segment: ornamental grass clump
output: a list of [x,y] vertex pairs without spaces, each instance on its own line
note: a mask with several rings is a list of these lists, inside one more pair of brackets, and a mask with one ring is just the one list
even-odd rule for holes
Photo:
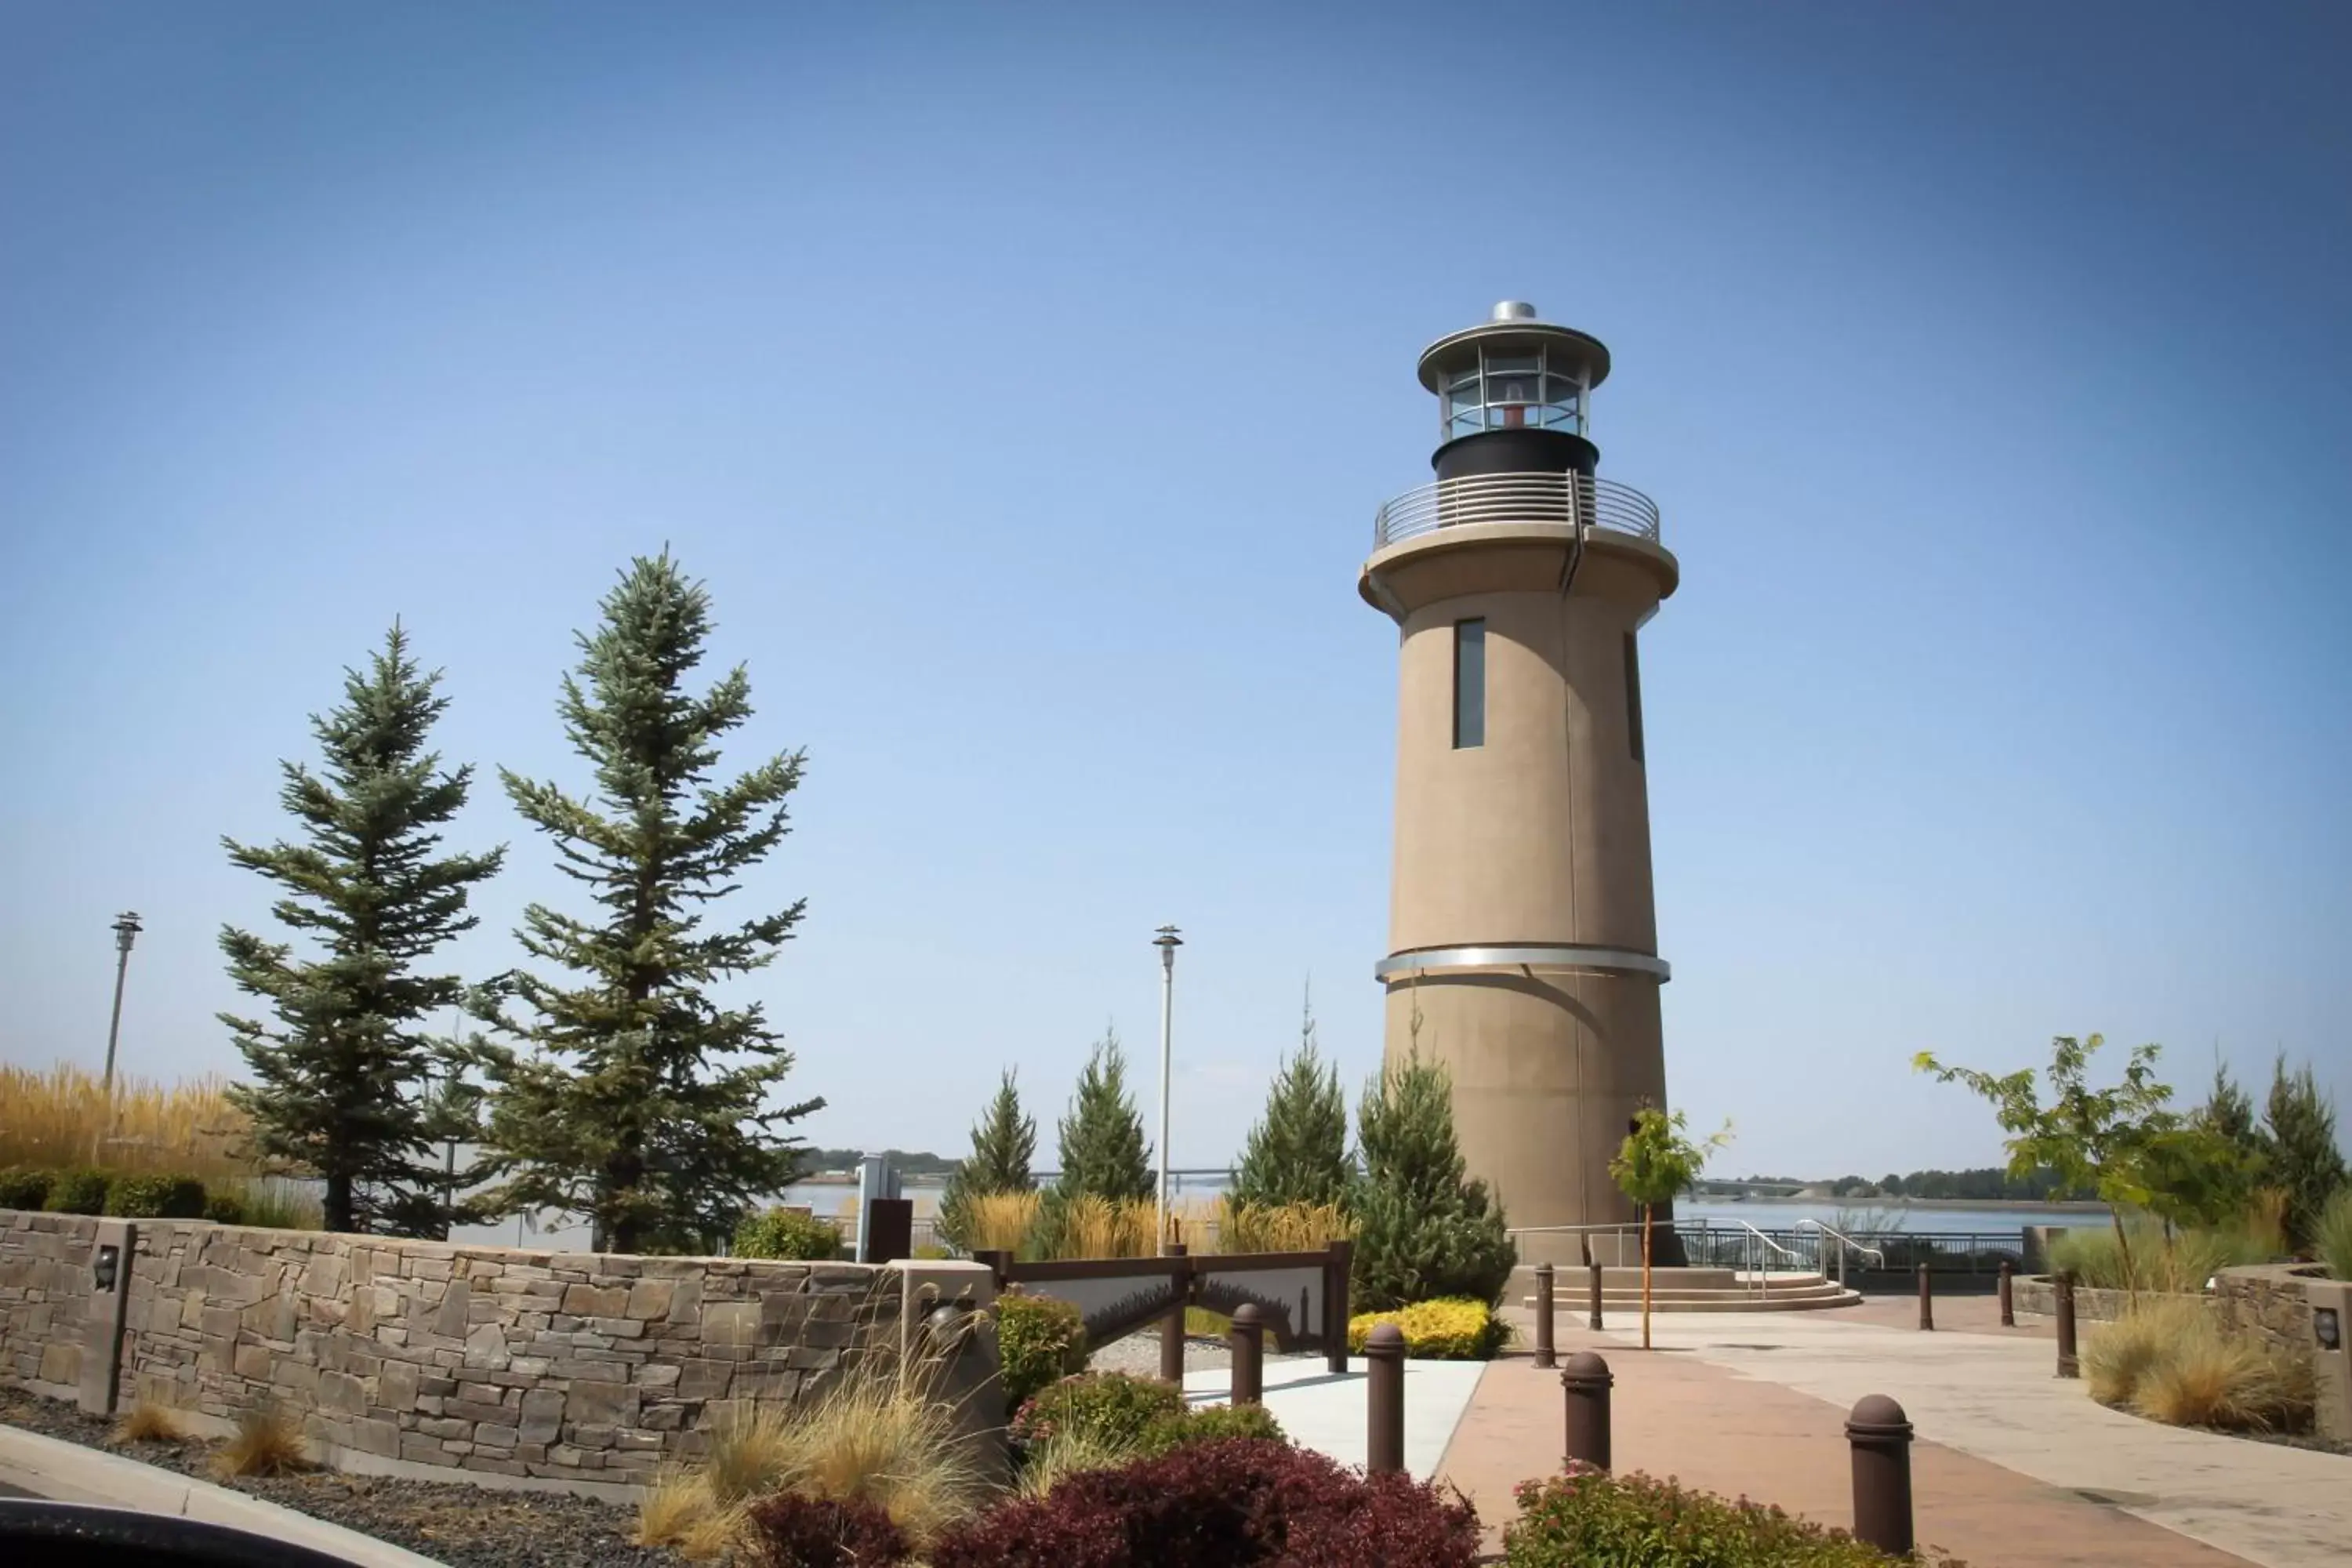
[[2315,1254],[2332,1277],[2340,1280],[2352,1279],[2352,1186],[2347,1186],[2336,1194],[2321,1211],[2314,1229]]
[[976,1194],[966,1200],[963,1243],[970,1252],[997,1250],[1021,1255],[1029,1247],[1038,1224],[1043,1194],[1035,1190]]
[[1155,1205],[1150,1199],[1113,1199],[1089,1193],[1072,1197],[1061,1205],[1055,1256],[1066,1258],[1121,1258],[1155,1256]]
[[110,1441],[119,1446],[147,1442],[181,1443],[186,1441],[187,1434],[177,1414],[166,1406],[142,1400],[118,1420],[110,1434]]
[[810,1405],[763,1405],[716,1426],[699,1468],[665,1471],[641,1500],[636,1538],[641,1545],[671,1545],[690,1558],[719,1557],[755,1545],[754,1506],[779,1494],[877,1510],[919,1548],[947,1525],[971,1513],[986,1492],[971,1450],[958,1431],[955,1409],[940,1397],[932,1363],[907,1363],[898,1354],[895,1320],[877,1315],[830,1387]]
[[238,1415],[234,1433],[211,1458],[214,1473],[224,1479],[273,1477],[310,1468],[310,1459],[299,1418],[278,1404],[266,1402],[247,1408]]
[[2306,1359],[2228,1331],[2197,1299],[2141,1297],[2117,1321],[2093,1328],[2084,1348],[2083,1367],[2091,1394],[2102,1403],[2169,1425],[2245,1431],[2295,1430],[2308,1424],[2313,1407],[2312,1369]]
[[1357,1232],[1353,1219],[1338,1204],[1292,1203],[1274,1205],[1237,1205],[1228,1201],[1222,1205],[1216,1230],[1216,1250],[1235,1254],[1324,1250],[1334,1240],[1353,1239]]
[[249,1175],[254,1166],[239,1153],[248,1133],[247,1121],[227,1102],[226,1079],[212,1075],[172,1085],[117,1075],[110,1093],[100,1074],[60,1063],[46,1070],[0,1064],[0,1164],[56,1170],[96,1160],[111,1169],[131,1173],[187,1173],[208,1180]]
[[[1574,1460],[1562,1475],[1522,1483],[1515,1491],[1520,1516],[1506,1527],[1504,1563],[1510,1568],[1885,1568],[1895,1560],[1844,1532],[1791,1516],[1779,1508],[1691,1489],[1639,1473],[1617,1476]],[[1937,1568],[1965,1568],[1961,1563],[1927,1547],[1906,1561]]]

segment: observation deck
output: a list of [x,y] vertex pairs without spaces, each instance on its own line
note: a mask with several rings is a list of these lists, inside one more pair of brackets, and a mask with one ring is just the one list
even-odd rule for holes
[[1660,514],[1656,504],[1644,493],[1618,482],[1574,471],[1465,475],[1423,485],[1388,500],[1375,514],[1373,548],[1376,552],[1443,528],[1482,524],[1563,526],[1587,533],[1598,531],[1630,536],[1654,545],[1660,544]]

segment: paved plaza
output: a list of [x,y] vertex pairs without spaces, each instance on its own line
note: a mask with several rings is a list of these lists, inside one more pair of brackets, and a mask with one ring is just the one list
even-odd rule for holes
[[[1654,1351],[1640,1350],[1638,1322],[1628,1316],[1595,1335],[1561,1314],[1559,1351],[1597,1350],[1612,1367],[1614,1468],[1667,1477],[1727,1496],[1747,1495],[1834,1526],[1851,1524],[1850,1454],[1842,1426],[1853,1403],[1869,1393],[1895,1397],[1914,1423],[1915,1513],[1920,1539],[1976,1564],[2016,1568],[2082,1568],[2126,1563],[2148,1568],[2319,1568],[2352,1562],[2352,1458],[2160,1426],[2095,1405],[2079,1382],[2055,1379],[2049,1324],[2030,1319],[2003,1331],[1990,1297],[1938,1300],[1936,1331],[1918,1331],[1913,1300],[1884,1298],[1848,1310],[1782,1314],[1674,1314],[1653,1319]],[[1407,1363],[1406,1466],[1416,1477],[1443,1479],[1472,1496],[1496,1547],[1518,1482],[1553,1473],[1560,1458],[1563,1400],[1557,1374],[1534,1368],[1528,1351],[1532,1315],[1509,1308],[1521,1342],[1494,1363]],[[1265,1402],[1294,1439],[1350,1465],[1365,1460],[1364,1363],[1359,1356],[1345,1377],[1329,1375],[1319,1357],[1267,1361]],[[1198,1404],[1223,1400],[1229,1373],[1217,1367],[1187,1375],[1187,1394]]]

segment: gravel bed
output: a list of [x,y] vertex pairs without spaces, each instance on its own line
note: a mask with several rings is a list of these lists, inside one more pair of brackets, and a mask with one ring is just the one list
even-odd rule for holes
[[[1160,1365],[1160,1331],[1156,1327],[1132,1333],[1097,1351],[1089,1357],[1088,1370],[1123,1373],[1137,1376],[1158,1377]],[[1184,1365],[1188,1373],[1207,1369],[1223,1369],[1230,1366],[1230,1352],[1225,1340],[1196,1335],[1185,1339]],[[1279,1352],[1268,1347],[1263,1358],[1267,1364],[1287,1360],[1308,1359],[1320,1352]]]
[[[1088,1361],[1088,1370],[1122,1373],[1140,1377],[1157,1377],[1160,1367],[1160,1334],[1157,1327],[1126,1336],[1093,1352]],[[1184,1365],[1187,1372],[1229,1366],[1230,1352],[1222,1340],[1199,1336],[1188,1336],[1184,1345]]]
[[606,1564],[677,1564],[667,1551],[632,1545],[635,1507],[557,1492],[500,1490],[474,1485],[364,1477],[323,1470],[279,1478],[220,1479],[208,1469],[212,1444],[196,1438],[182,1444],[152,1441],[119,1447],[106,1440],[112,1423],[64,1403],[0,1388],[0,1423],[120,1455],[229,1488],[411,1550],[455,1568],[588,1568]]

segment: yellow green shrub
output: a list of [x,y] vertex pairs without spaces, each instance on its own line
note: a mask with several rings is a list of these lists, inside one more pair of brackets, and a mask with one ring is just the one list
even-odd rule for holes
[[1400,1310],[1359,1315],[1349,1320],[1349,1341],[1351,1352],[1362,1353],[1373,1328],[1381,1323],[1395,1323],[1405,1336],[1408,1358],[1438,1360],[1491,1360],[1507,1337],[1507,1328],[1485,1302],[1467,1299],[1448,1299],[1412,1303]]

